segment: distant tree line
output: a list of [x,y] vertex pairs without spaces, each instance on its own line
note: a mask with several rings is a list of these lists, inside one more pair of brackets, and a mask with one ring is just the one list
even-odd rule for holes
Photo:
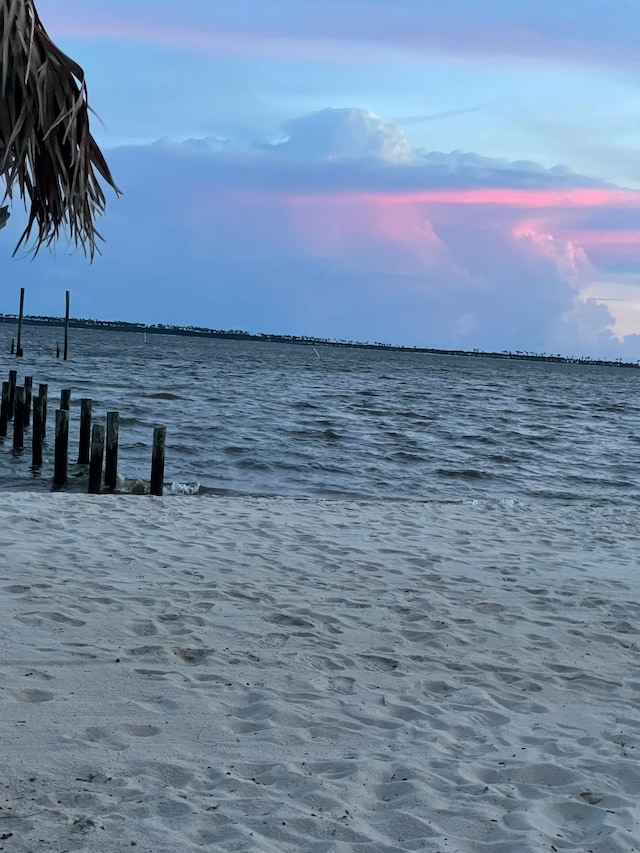
[[[218,339],[339,347],[419,353],[446,356],[473,357],[559,363],[636,368],[640,367],[639,362],[625,362],[621,359],[614,360],[596,359],[586,356],[578,358],[566,357],[559,354],[538,354],[533,352],[504,350],[500,352],[484,351],[477,349],[470,350],[411,347],[375,342],[352,341],[308,336],[285,335],[268,333],[252,333],[239,329],[223,330],[194,326],[180,326],[160,323],[146,324],[124,321],[113,321],[79,318],[71,318],[69,324],[73,328],[77,328]],[[30,315],[23,319],[24,325],[59,327],[64,325],[64,318]],[[17,314],[0,314],[0,323],[15,323],[19,319]]]

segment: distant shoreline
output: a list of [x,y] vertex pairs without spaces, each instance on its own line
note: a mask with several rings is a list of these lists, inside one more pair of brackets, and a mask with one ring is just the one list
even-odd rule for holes
[[[149,325],[140,323],[70,318],[69,323],[70,328],[116,331],[215,339],[240,340],[273,343],[380,350],[450,356],[486,358],[613,367],[640,368],[640,363],[588,358],[576,358],[517,351],[504,351],[500,352],[403,346],[389,344],[329,339],[316,337],[260,333],[256,334],[240,330],[215,330],[201,327],[160,324]],[[64,318],[31,315],[23,317],[23,325],[43,327],[64,327]],[[0,314],[0,324],[18,324],[18,314]]]

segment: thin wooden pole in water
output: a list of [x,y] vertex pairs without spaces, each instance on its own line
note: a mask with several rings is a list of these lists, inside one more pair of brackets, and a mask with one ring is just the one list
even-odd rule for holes
[[92,400],[88,398],[81,398],[81,405],[78,464],[89,465],[90,457],[91,429],[92,405]]
[[24,419],[25,397],[25,390],[23,385],[15,388],[15,412],[13,424],[13,450],[21,450],[24,446]]
[[69,411],[70,407],[71,389],[62,389],[61,392],[60,405],[60,409]]
[[70,291],[66,290],[66,309],[65,318],[64,337],[64,341],[63,360],[67,361],[68,355],[68,336],[69,326],[70,304]]
[[25,394],[24,409],[24,425],[25,429],[28,429],[30,425],[31,415],[32,393],[32,387],[33,381],[31,376],[26,376],[24,380],[24,390]]
[[105,485],[108,491],[113,492],[117,484],[118,439],[119,435],[119,412],[107,412],[106,442],[105,473]]
[[2,389],[0,407],[0,437],[6,437],[7,435],[9,404],[9,381],[2,381]]
[[23,355],[23,351],[21,343],[22,335],[22,330],[24,306],[24,301],[25,289],[23,286],[20,290],[19,319],[17,336],[16,353],[16,357],[20,357]]
[[166,437],[166,427],[154,427],[150,489],[150,495],[162,496],[163,489]]
[[56,413],[55,445],[54,462],[54,485],[61,486],[65,484],[67,479],[68,449],[69,411],[60,409]]
[[93,494],[99,494],[101,490],[103,460],[104,454],[105,430],[104,426],[95,423],[92,428],[91,454],[88,489],[88,493]]
[[32,441],[32,468],[38,468],[42,466],[42,454],[43,422],[42,416],[43,408],[43,400],[39,395],[33,398],[33,418]]
[[12,420],[14,415],[15,399],[15,393],[17,382],[17,370],[9,370],[9,400],[8,419]]
[[47,405],[48,399],[48,383],[39,383],[39,390],[38,395],[42,400],[42,435],[43,441],[46,436]]

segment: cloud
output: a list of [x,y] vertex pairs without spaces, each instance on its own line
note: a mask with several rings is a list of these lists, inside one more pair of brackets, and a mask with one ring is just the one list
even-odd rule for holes
[[289,192],[298,198],[308,194],[333,194],[343,202],[360,195],[392,205],[413,202],[444,204],[511,206],[525,208],[575,208],[606,207],[609,212],[640,207],[640,192],[623,189],[607,181],[578,174],[561,164],[548,168],[531,161],[511,161],[458,150],[450,152],[432,152],[414,148],[404,130],[367,111],[354,108],[328,109],[291,119],[284,126],[281,140],[275,143],[248,145],[216,137],[186,140],[179,143],[163,140],[155,145],[173,150],[176,157],[186,158],[189,152],[224,153],[224,158],[207,164],[211,170],[219,166],[221,184],[239,191],[245,188],[255,192]]
[[402,126],[407,126],[438,121],[448,118],[475,113],[481,111],[483,107],[473,107],[471,108],[439,111],[439,112],[423,115],[407,116],[396,118],[396,124]]
[[615,271],[596,266],[593,253],[606,244],[609,261],[628,250],[627,236],[619,237],[637,214],[640,193],[580,175],[561,165],[550,169],[533,162],[510,162],[462,152],[440,153],[414,149],[405,133],[366,111],[326,109],[288,122],[281,142],[236,145],[231,139],[195,139],[114,150],[110,164],[126,195],[119,201],[112,200],[102,230],[108,240],[104,257],[88,269],[81,259],[58,253],[55,260],[45,253],[32,264],[0,258],[0,276],[30,288],[34,314],[50,311],[52,273],[74,288],[74,307],[84,316],[180,323],[432,346],[608,354],[639,353],[634,323],[620,324],[614,305],[590,290],[595,280],[615,281]]
[[366,161],[372,159],[392,163],[406,163],[415,161],[416,153],[405,132],[398,127],[384,122],[377,116],[365,110],[343,108],[339,109],[329,109],[293,119],[285,125],[286,140],[277,144],[269,146],[272,153],[280,154],[287,158],[300,158],[311,161],[342,159]]
[[55,36],[127,40],[153,43],[178,50],[199,50],[221,54],[279,56],[328,62],[368,61],[401,51],[424,57],[443,54],[480,59],[487,58],[562,64],[573,63],[637,70],[639,63],[635,34],[640,16],[634,0],[619,0],[615,11],[606,0],[583,0],[578,16],[570,6],[561,6],[551,0],[525,0],[517,4],[506,4],[501,0],[479,3],[475,0],[450,0],[446,5],[417,3],[412,0],[397,0],[393,3],[373,3],[369,0],[325,0],[301,4],[290,0],[237,0],[232,4],[182,4],[178,22],[174,2],[155,0],[153,20],[149,19],[148,4],[111,0],[108,14],[80,0],[67,0],[64,11],[56,0],[41,0],[41,14]]

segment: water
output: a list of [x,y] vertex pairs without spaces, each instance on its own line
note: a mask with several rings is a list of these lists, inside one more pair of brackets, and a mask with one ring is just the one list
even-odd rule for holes
[[[14,327],[0,325],[0,369],[4,378],[12,366],[38,383],[49,382],[48,441],[42,471],[30,471],[30,443],[21,455],[11,451],[11,436],[0,440],[0,489],[51,489],[54,411],[61,387],[72,387],[69,460],[76,459],[80,397],[92,397],[94,418],[103,422],[108,409],[120,411],[119,467],[123,490],[135,489],[137,481],[148,481],[153,426],[167,425],[166,483],[178,492],[378,500],[560,500],[635,501],[640,495],[640,371],[607,367],[437,356],[414,353],[307,346],[199,339],[86,330],[71,330],[69,362],[55,359],[55,342],[63,339],[61,329],[25,327],[23,339],[25,357],[19,361],[7,355]],[[68,490],[86,490],[86,469],[71,464]]]

